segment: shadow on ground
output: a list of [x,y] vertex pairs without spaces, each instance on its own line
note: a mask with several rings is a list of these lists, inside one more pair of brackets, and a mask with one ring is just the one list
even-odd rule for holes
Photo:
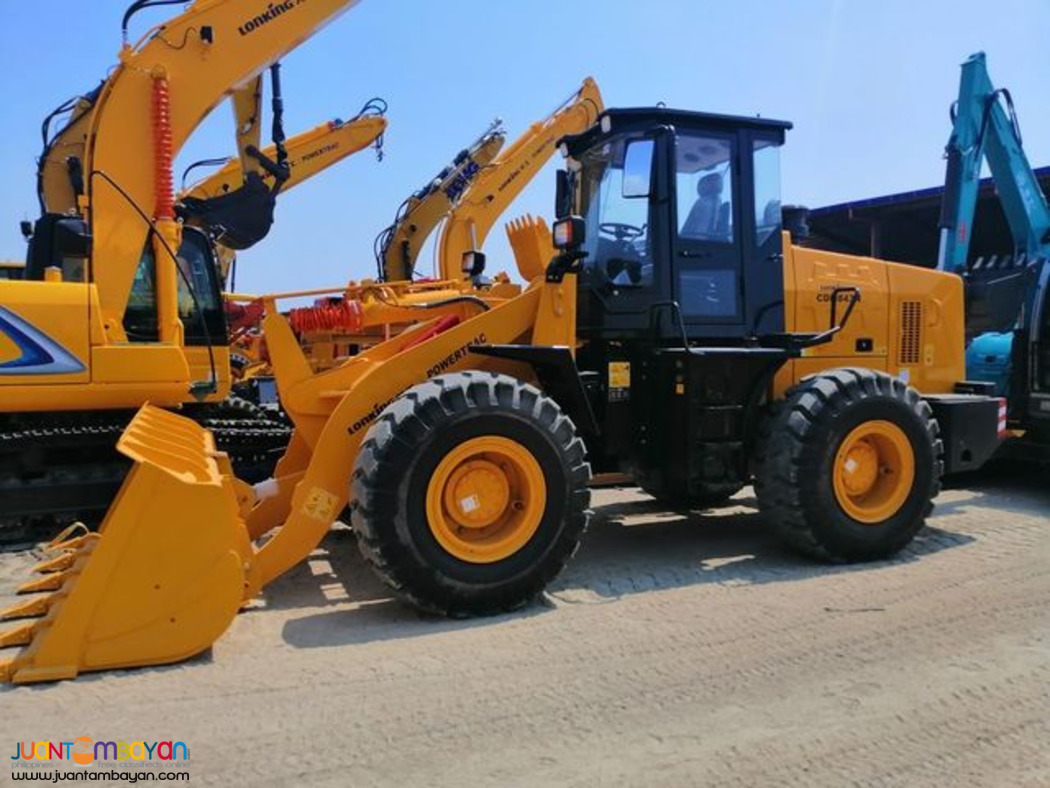
[[564,604],[603,603],[633,594],[702,584],[745,585],[794,582],[831,574],[870,571],[921,560],[926,556],[972,542],[972,537],[928,526],[905,551],[892,560],[850,565],[828,565],[787,552],[761,522],[753,497],[741,494],[723,509],[688,511],[673,510],[641,493],[623,491],[618,495],[626,501],[602,505],[611,497],[607,492],[596,495],[595,517],[574,560],[549,590],[545,600],[518,612],[493,618],[456,621],[427,616],[392,598],[389,591],[370,573],[347,530],[332,532],[313,561],[298,568],[270,588],[266,596],[268,606],[286,609],[349,601],[359,603],[358,607],[321,612],[288,621],[284,627],[283,638],[294,647],[311,648],[415,637],[493,624],[525,615],[537,615]]
[[[932,522],[903,553],[892,560],[856,565],[827,565],[787,552],[761,522],[752,496],[740,494],[726,508],[700,511],[673,510],[632,489],[595,493],[595,517],[576,557],[541,602],[517,612],[493,618],[457,621],[428,616],[393,598],[360,556],[353,533],[344,526],[334,527],[316,553],[265,590],[260,604],[246,615],[264,615],[273,610],[295,611],[312,608],[314,612],[286,621],[281,635],[292,647],[309,648],[428,636],[481,626],[491,626],[541,614],[564,604],[599,604],[637,593],[705,584],[742,585],[797,582],[840,573],[872,571],[923,560],[930,555],[972,542],[974,537],[951,530],[953,518],[982,508],[998,518],[1014,515],[1045,517],[1050,509],[1050,489],[1044,467],[997,462],[979,474],[949,480]],[[210,651],[192,661],[203,664],[211,660]],[[161,672],[175,668],[149,668]]]

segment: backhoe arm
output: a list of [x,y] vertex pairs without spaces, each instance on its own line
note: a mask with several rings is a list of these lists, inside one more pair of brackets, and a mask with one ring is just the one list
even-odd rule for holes
[[438,244],[439,277],[443,279],[462,279],[462,256],[468,251],[481,249],[488,234],[500,216],[553,155],[557,141],[565,135],[581,132],[595,123],[604,106],[599,88],[593,79],[587,78],[579,90],[545,120],[535,123],[494,161],[481,171],[474,182],[468,187],[446,220]]
[[159,328],[162,342],[180,338],[174,329],[177,275],[170,251],[178,248],[179,232],[175,222],[171,164],[188,137],[218,103],[254,81],[269,66],[355,4],[356,0],[286,0],[279,2],[232,0],[196,0],[183,14],[154,30],[137,47],[125,46],[120,55],[120,64],[106,83],[94,109],[84,157],[93,237],[91,276],[96,284],[104,329],[115,341],[124,338],[121,322],[135,276],[152,231],[142,215],[155,218],[156,233],[152,247],[155,260]]
[[[387,127],[387,121],[379,111],[359,115],[348,122],[335,119],[289,139],[287,143],[290,171],[290,176],[280,191],[286,192],[350,156],[378,142]],[[179,200],[186,198],[207,199],[227,193],[239,187],[243,181],[244,172],[240,158],[230,158],[222,168],[183,191],[179,196]],[[272,145],[262,150],[263,156],[273,159],[276,148]],[[268,187],[273,185],[273,176],[262,172],[261,176]]]
[[505,132],[498,118],[477,140],[458,154],[453,161],[423,187],[405,200],[399,208],[394,222],[377,237],[375,251],[379,277],[383,281],[404,281],[412,279],[417,258],[426,240],[471,182],[497,156],[505,141]]
[[1030,257],[1047,253],[1050,242],[1050,209],[1024,152],[1010,94],[1004,89],[995,89],[988,75],[984,53],[976,53],[963,64],[959,96],[953,111],[953,130],[946,149],[947,171],[940,226],[941,234],[938,269],[962,274],[966,267],[979,188],[982,162],[987,160],[1011,233],[1015,253],[1025,253]]
[[[387,124],[384,114],[386,108],[372,100],[361,113],[349,121],[335,119],[289,139],[286,143],[290,176],[283,182],[280,192],[284,193],[374,143],[378,150]],[[180,193],[177,200],[182,206],[188,201],[198,203],[234,192],[244,183],[245,174],[239,157],[229,158],[219,170]],[[220,244],[216,254],[222,281],[228,283],[236,252]],[[272,190],[275,185],[273,174],[264,172],[259,175],[266,190]],[[276,147],[272,145],[262,150],[262,155],[271,160],[275,159]],[[196,219],[188,219],[189,224],[200,224]]]

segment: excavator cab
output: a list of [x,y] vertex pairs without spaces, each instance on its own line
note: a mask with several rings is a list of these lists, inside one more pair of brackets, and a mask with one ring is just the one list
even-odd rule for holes
[[611,338],[659,335],[666,339],[730,342],[784,331],[779,169],[779,151],[790,123],[648,108],[607,111],[587,133],[563,141],[578,211],[587,228],[579,291],[580,335]]
[[[181,244],[177,253],[177,296],[179,317],[184,329],[184,344],[189,347],[226,346],[228,342],[228,332],[222,293],[221,272],[216,262],[214,242],[202,231],[193,227],[184,227]],[[156,263],[151,245],[144,252],[135,276],[124,317],[124,329],[132,342],[159,342],[155,275]]]

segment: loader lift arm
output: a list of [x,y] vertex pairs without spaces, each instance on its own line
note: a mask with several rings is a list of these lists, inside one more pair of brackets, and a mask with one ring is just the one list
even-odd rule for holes
[[477,174],[495,158],[506,140],[501,120],[497,118],[475,141],[460,152],[447,166],[425,185],[406,199],[398,209],[394,222],[380,233],[375,242],[375,253],[378,273],[380,281],[406,281],[412,279],[417,259],[423,244]]
[[497,158],[481,171],[448,215],[438,240],[437,255],[440,278],[446,280],[463,279],[463,257],[468,252],[480,250],[491,229],[507,208],[555,153],[558,140],[567,135],[581,132],[593,124],[605,106],[597,83],[588,77],[579,89],[545,119],[534,123]]

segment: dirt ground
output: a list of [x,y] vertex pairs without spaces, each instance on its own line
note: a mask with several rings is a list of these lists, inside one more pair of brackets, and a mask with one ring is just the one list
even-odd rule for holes
[[[702,514],[669,512],[634,490],[598,492],[596,520],[575,560],[543,602],[517,614],[479,621],[452,622],[424,617],[390,598],[364,567],[348,530],[335,529],[312,560],[273,585],[256,608],[242,614],[210,653],[183,665],[95,675],[56,685],[0,689],[0,744],[41,739],[181,740],[189,744],[191,784],[369,786],[713,785],[1050,786],[1050,486],[1045,472],[1013,468],[944,491],[929,529],[896,561],[852,567],[824,567],[783,552],[761,526],[748,490],[729,508]],[[8,595],[30,561],[29,555],[0,555],[0,594]],[[12,776],[1,766],[0,784]]]

